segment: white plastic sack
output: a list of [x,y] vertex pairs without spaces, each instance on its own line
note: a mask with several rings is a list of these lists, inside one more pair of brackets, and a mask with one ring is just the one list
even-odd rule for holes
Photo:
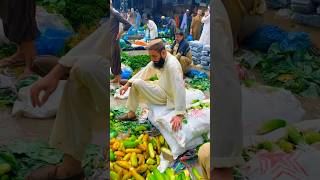
[[60,81],[57,88],[56,89],[49,98],[45,104],[41,107],[37,107],[35,108],[32,106],[30,94],[31,87],[32,85],[23,88],[22,87],[18,93],[18,98],[14,104],[12,111],[12,115],[23,116],[31,118],[35,118],[42,119],[55,117],[56,114],[58,109],[63,92],[66,81],[64,80],[65,81]]
[[172,134],[175,139],[182,147],[186,147],[191,141],[198,137],[201,137],[202,134],[207,133],[210,131],[210,110],[211,109],[207,108],[206,109],[198,110],[189,110],[186,116],[187,122],[186,124],[182,123],[182,129],[176,132],[172,131],[172,125],[170,122],[175,115],[174,112],[175,111],[171,112],[165,116],[157,118],[156,121],[160,124],[160,128],[164,128],[167,131]]
[[130,89],[132,88],[129,87],[127,91],[124,93],[126,94],[120,95],[120,89],[117,89],[114,95],[114,98],[123,99],[121,100],[126,99],[127,99],[129,95]]
[[303,116],[304,116],[305,112],[302,108],[300,101],[289,91],[282,89],[265,86],[257,86],[252,88],[242,87],[242,117],[244,128],[244,135],[255,135],[260,126],[266,121],[277,118],[285,119],[289,123],[295,123],[301,121]]
[[72,27],[69,23],[62,15],[58,14],[52,14],[47,12],[43,7],[39,6],[37,6],[36,13],[36,18],[38,27],[40,31],[40,32],[44,32],[47,28],[51,28],[68,31],[69,32],[74,32],[73,28]]
[[9,43],[9,40],[6,38],[3,27],[3,23],[1,19],[0,20],[0,45],[7,44]]
[[168,144],[170,148],[172,155],[173,155],[173,159],[178,159],[176,158],[185,152],[190,149],[192,149],[203,143],[203,141],[202,137],[195,138],[195,139],[190,142],[187,146],[188,147],[183,147],[177,142],[172,133],[171,133],[167,131],[163,128],[160,128],[159,123],[158,123],[154,120],[158,118],[156,117],[160,117],[170,112],[170,108],[169,110],[166,106],[148,105],[149,109],[150,109],[148,117],[149,121],[158,129],[159,129],[160,133],[161,133]]
[[289,154],[282,152],[271,152],[261,151],[255,155],[252,159],[241,167],[241,171],[244,176],[251,180],[259,179],[260,180],[272,180],[270,179],[279,180],[289,180],[293,179],[300,180],[315,180],[319,179],[320,175],[319,166],[320,168],[320,151],[310,146],[306,146],[301,149]]

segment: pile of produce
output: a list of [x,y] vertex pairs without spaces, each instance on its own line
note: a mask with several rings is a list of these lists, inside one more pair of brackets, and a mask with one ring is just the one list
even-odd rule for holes
[[1,45],[0,48],[0,59],[7,57],[15,53],[17,49],[16,50],[16,45],[12,44],[4,44],[6,45]]
[[304,97],[320,97],[320,58],[310,55],[307,51],[299,52],[300,51],[292,52],[281,52],[279,48],[279,44],[273,44],[270,48],[268,54],[261,54],[258,58],[259,63],[257,64],[257,68],[261,73],[263,80],[269,85],[277,87],[282,87]]
[[46,8],[47,11],[51,13],[55,13],[62,14],[70,23],[75,30],[77,30],[82,26],[89,28],[95,25],[99,22],[101,18],[107,14],[108,14],[109,5],[103,0],[48,0],[37,0],[36,3]]
[[132,135],[128,137],[120,139],[115,138],[115,137],[110,140],[110,167],[112,178],[115,179],[119,178],[126,179],[133,177],[137,180],[144,179],[149,176],[151,176],[151,172],[155,170],[160,163],[160,157],[161,151],[169,155],[171,154],[168,145],[161,134],[155,137],[151,137],[146,133],[141,135],[138,137]]
[[243,157],[248,161],[252,155],[256,154],[258,151],[262,150],[266,150],[270,152],[276,151],[280,150],[284,152],[289,153],[293,152],[298,146],[305,145],[311,145],[320,142],[320,132],[312,129],[308,129],[301,131],[299,130],[295,127],[286,123],[286,121],[281,119],[275,119],[268,121],[262,125],[258,131],[259,132],[257,133],[261,135],[269,133],[277,129],[281,128],[285,128],[286,132],[286,135],[273,142],[268,140],[258,143],[257,145],[251,146],[247,148],[243,151]]
[[121,62],[126,65],[128,66],[135,72],[139,70],[143,67],[144,67],[149,63],[151,59],[149,55],[142,55],[130,56],[126,53],[121,53]]
[[192,88],[198,89],[202,91],[209,91],[210,89],[210,79],[206,78],[204,78],[194,77],[194,78],[187,80],[187,83],[191,85]]

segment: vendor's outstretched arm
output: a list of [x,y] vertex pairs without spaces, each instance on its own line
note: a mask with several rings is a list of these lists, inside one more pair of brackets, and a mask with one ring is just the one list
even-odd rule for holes
[[[60,64],[57,64],[50,72],[50,73],[43,78],[39,80],[34,84],[33,85],[31,89],[31,94],[32,105],[35,107],[41,107],[48,99],[53,92],[54,92],[58,85],[60,79],[64,76],[69,72],[70,68],[64,66]],[[43,90],[44,91],[44,95],[40,98],[40,94]]]

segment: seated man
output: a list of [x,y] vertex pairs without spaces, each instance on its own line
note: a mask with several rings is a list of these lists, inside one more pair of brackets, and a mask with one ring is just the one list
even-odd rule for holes
[[[84,171],[81,163],[86,147],[90,143],[94,133],[104,133],[107,127],[105,117],[107,117],[107,89],[106,85],[107,69],[107,64],[111,57],[111,46],[110,17],[106,23],[102,25],[93,33],[62,57],[52,70],[43,78],[38,81],[32,86],[31,93],[32,103],[34,107],[43,105],[58,86],[59,80],[65,77],[68,77],[61,100],[52,131],[49,144],[54,148],[61,150],[64,154],[63,160],[62,164],[55,166],[49,166],[41,168],[30,173],[26,178],[28,180],[66,179],[84,179]],[[43,95],[39,96],[42,91]]]
[[186,73],[192,63],[192,53],[188,43],[185,39],[184,34],[182,31],[178,31],[176,34],[174,43],[173,43],[169,52],[177,58],[181,65],[183,73],[184,74]]
[[[176,117],[175,115],[171,121],[173,130],[177,131],[181,129],[181,124],[185,114],[186,110],[186,96],[181,65],[180,65],[178,60],[172,55],[166,51],[163,42],[159,39],[151,42],[148,48],[149,53],[151,56],[151,62],[128,81],[128,83],[121,88],[120,93],[122,95],[131,87],[127,103],[127,107],[131,110],[126,114],[119,118],[119,120],[132,120],[136,119],[136,111],[140,102],[159,105],[166,105],[170,108],[176,109],[175,110]],[[159,80],[158,81],[148,82],[151,77],[155,75],[156,74]]]

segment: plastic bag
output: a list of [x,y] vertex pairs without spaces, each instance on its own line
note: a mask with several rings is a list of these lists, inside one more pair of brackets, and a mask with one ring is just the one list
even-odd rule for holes
[[36,16],[37,24],[39,29],[42,33],[46,31],[46,29],[50,28],[57,29],[73,33],[74,31],[72,27],[69,23],[62,15],[58,14],[52,14],[47,12],[43,7],[39,6],[37,6],[36,12]]
[[58,56],[61,51],[63,50],[66,40],[74,34],[68,31],[50,28],[48,28],[41,34],[39,38],[36,39],[36,47],[38,55],[51,55]]
[[[31,87],[32,85],[23,88],[22,87],[18,93],[18,98],[16,102],[14,104],[12,111],[12,115],[16,115],[18,116],[20,115],[31,118],[35,118],[42,119],[51,118],[55,116],[57,112],[63,93],[64,88],[66,81],[64,80],[65,81],[60,81],[57,88],[56,89],[52,94],[47,101],[43,106],[34,108],[32,105],[31,100],[30,93]],[[42,93],[41,92],[40,97]]]
[[188,35],[187,37],[187,41],[193,41],[193,39],[192,35]]
[[210,131],[210,109],[208,108],[205,109],[197,110],[189,110],[186,116],[186,122],[182,124],[182,128],[181,130],[176,132],[172,131],[172,125],[170,122],[175,115],[175,113],[171,112],[165,116],[157,118],[156,121],[160,124],[160,128],[163,128],[175,137],[175,139],[181,146],[182,147],[186,147],[190,142],[196,138],[201,137],[202,134],[207,133]]
[[195,139],[190,142],[187,146],[188,147],[183,147],[177,142],[172,133],[169,132],[165,129],[160,127],[159,123],[154,120],[158,119],[156,118],[162,116],[171,111],[166,106],[148,105],[148,106],[150,110],[148,117],[149,121],[158,129],[159,129],[160,133],[161,133],[168,144],[170,148],[173,158],[173,159],[177,159],[178,157],[179,156],[185,152],[190,149],[192,149],[203,143],[203,141],[202,137],[195,138]]

